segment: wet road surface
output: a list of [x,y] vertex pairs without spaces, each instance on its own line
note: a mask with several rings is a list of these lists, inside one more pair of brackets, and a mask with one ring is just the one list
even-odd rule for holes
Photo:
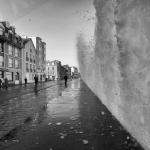
[[[20,117],[20,126],[19,123],[16,126],[15,130],[13,130],[3,137],[0,141],[0,149],[3,150],[142,150],[142,148],[130,134],[126,132],[119,122],[115,119],[107,109],[101,102],[90,90],[82,81],[78,79],[68,83],[67,89],[64,85],[59,85],[40,91],[39,92],[26,97],[23,101],[17,103],[18,107],[15,108],[13,117],[10,117],[11,113],[6,116],[14,119],[15,114]],[[27,115],[23,118],[18,115],[21,114],[21,110],[23,113],[22,116],[26,111]],[[27,104],[29,107],[24,108]],[[27,109],[28,111],[22,110],[22,109]],[[4,125],[7,122],[3,121]],[[18,117],[15,121],[17,123]],[[17,101],[16,99],[13,101]],[[27,118],[27,116],[31,116]]]
[[[31,93],[35,91],[35,84],[33,83],[25,85],[19,85],[13,86],[6,88],[4,87],[0,88],[0,104],[7,100],[20,96],[26,94]],[[55,81],[43,82],[39,82],[38,87],[37,85],[37,90],[38,90],[49,87],[55,85],[59,84],[63,84],[64,81],[62,80],[60,81]]]

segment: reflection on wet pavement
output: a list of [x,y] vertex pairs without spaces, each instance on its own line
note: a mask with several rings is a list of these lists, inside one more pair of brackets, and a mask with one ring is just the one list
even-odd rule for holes
[[43,90],[37,93],[37,95],[31,95],[29,100],[29,96],[25,99],[17,103],[19,107],[18,111],[16,106],[16,113],[22,109],[23,115],[25,110],[25,109],[29,109],[26,114],[31,116],[31,120],[29,119],[28,127],[24,127],[10,140],[6,141],[6,137],[1,145],[3,149],[14,150],[78,150],[142,150],[141,146],[137,143],[135,139],[130,136],[120,124],[111,114],[107,109],[101,102],[90,90],[82,81],[78,80],[73,80],[65,90],[65,85],[60,85]]

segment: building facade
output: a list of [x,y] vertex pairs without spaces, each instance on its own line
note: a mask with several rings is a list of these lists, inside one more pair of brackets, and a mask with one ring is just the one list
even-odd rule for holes
[[24,82],[24,80],[26,77],[29,83],[31,82],[34,82],[34,78],[36,73],[37,75],[36,68],[36,55],[37,53],[35,47],[31,38],[24,38],[23,41],[24,46],[23,53],[23,65],[22,69],[23,71],[22,82]]
[[71,66],[71,77],[74,78],[79,78],[80,76],[79,71],[78,73],[78,68],[73,66],[72,68]]
[[61,78],[61,62],[57,60],[53,60],[55,61],[47,61],[46,64],[46,75],[48,80],[60,80]]
[[36,74],[39,80],[40,81],[45,80],[46,76],[46,43],[41,41],[43,40],[39,37],[30,37],[28,38],[32,38],[32,40],[36,49],[37,53],[36,58],[36,67],[37,71],[36,69],[37,74]]
[[23,42],[21,37],[16,33],[15,28],[15,27],[9,25],[9,22],[5,21],[6,22],[0,22],[0,78],[4,78],[3,79],[7,78],[8,80],[8,84],[21,84],[22,82],[22,54]]

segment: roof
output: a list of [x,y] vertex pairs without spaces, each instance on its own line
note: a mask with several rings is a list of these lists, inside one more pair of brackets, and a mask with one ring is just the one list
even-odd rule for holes
[[24,45],[30,41],[31,41],[35,49],[36,51],[36,49],[32,40],[32,38],[22,38],[23,42]]

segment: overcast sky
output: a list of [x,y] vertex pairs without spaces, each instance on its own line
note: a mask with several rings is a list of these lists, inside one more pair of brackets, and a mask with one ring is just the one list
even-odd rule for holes
[[67,64],[79,67],[78,66],[76,58],[76,37],[77,33],[81,31],[86,33],[87,36],[90,36],[92,34],[95,22],[95,11],[92,0],[50,0],[44,4],[12,24],[10,24],[15,26],[17,30],[16,30],[19,35],[25,35],[30,37],[35,36],[41,37],[42,41],[46,42],[47,46],[46,47],[47,50],[46,55],[47,53],[46,59],[51,61],[54,60],[59,60],[61,61],[63,65]]

